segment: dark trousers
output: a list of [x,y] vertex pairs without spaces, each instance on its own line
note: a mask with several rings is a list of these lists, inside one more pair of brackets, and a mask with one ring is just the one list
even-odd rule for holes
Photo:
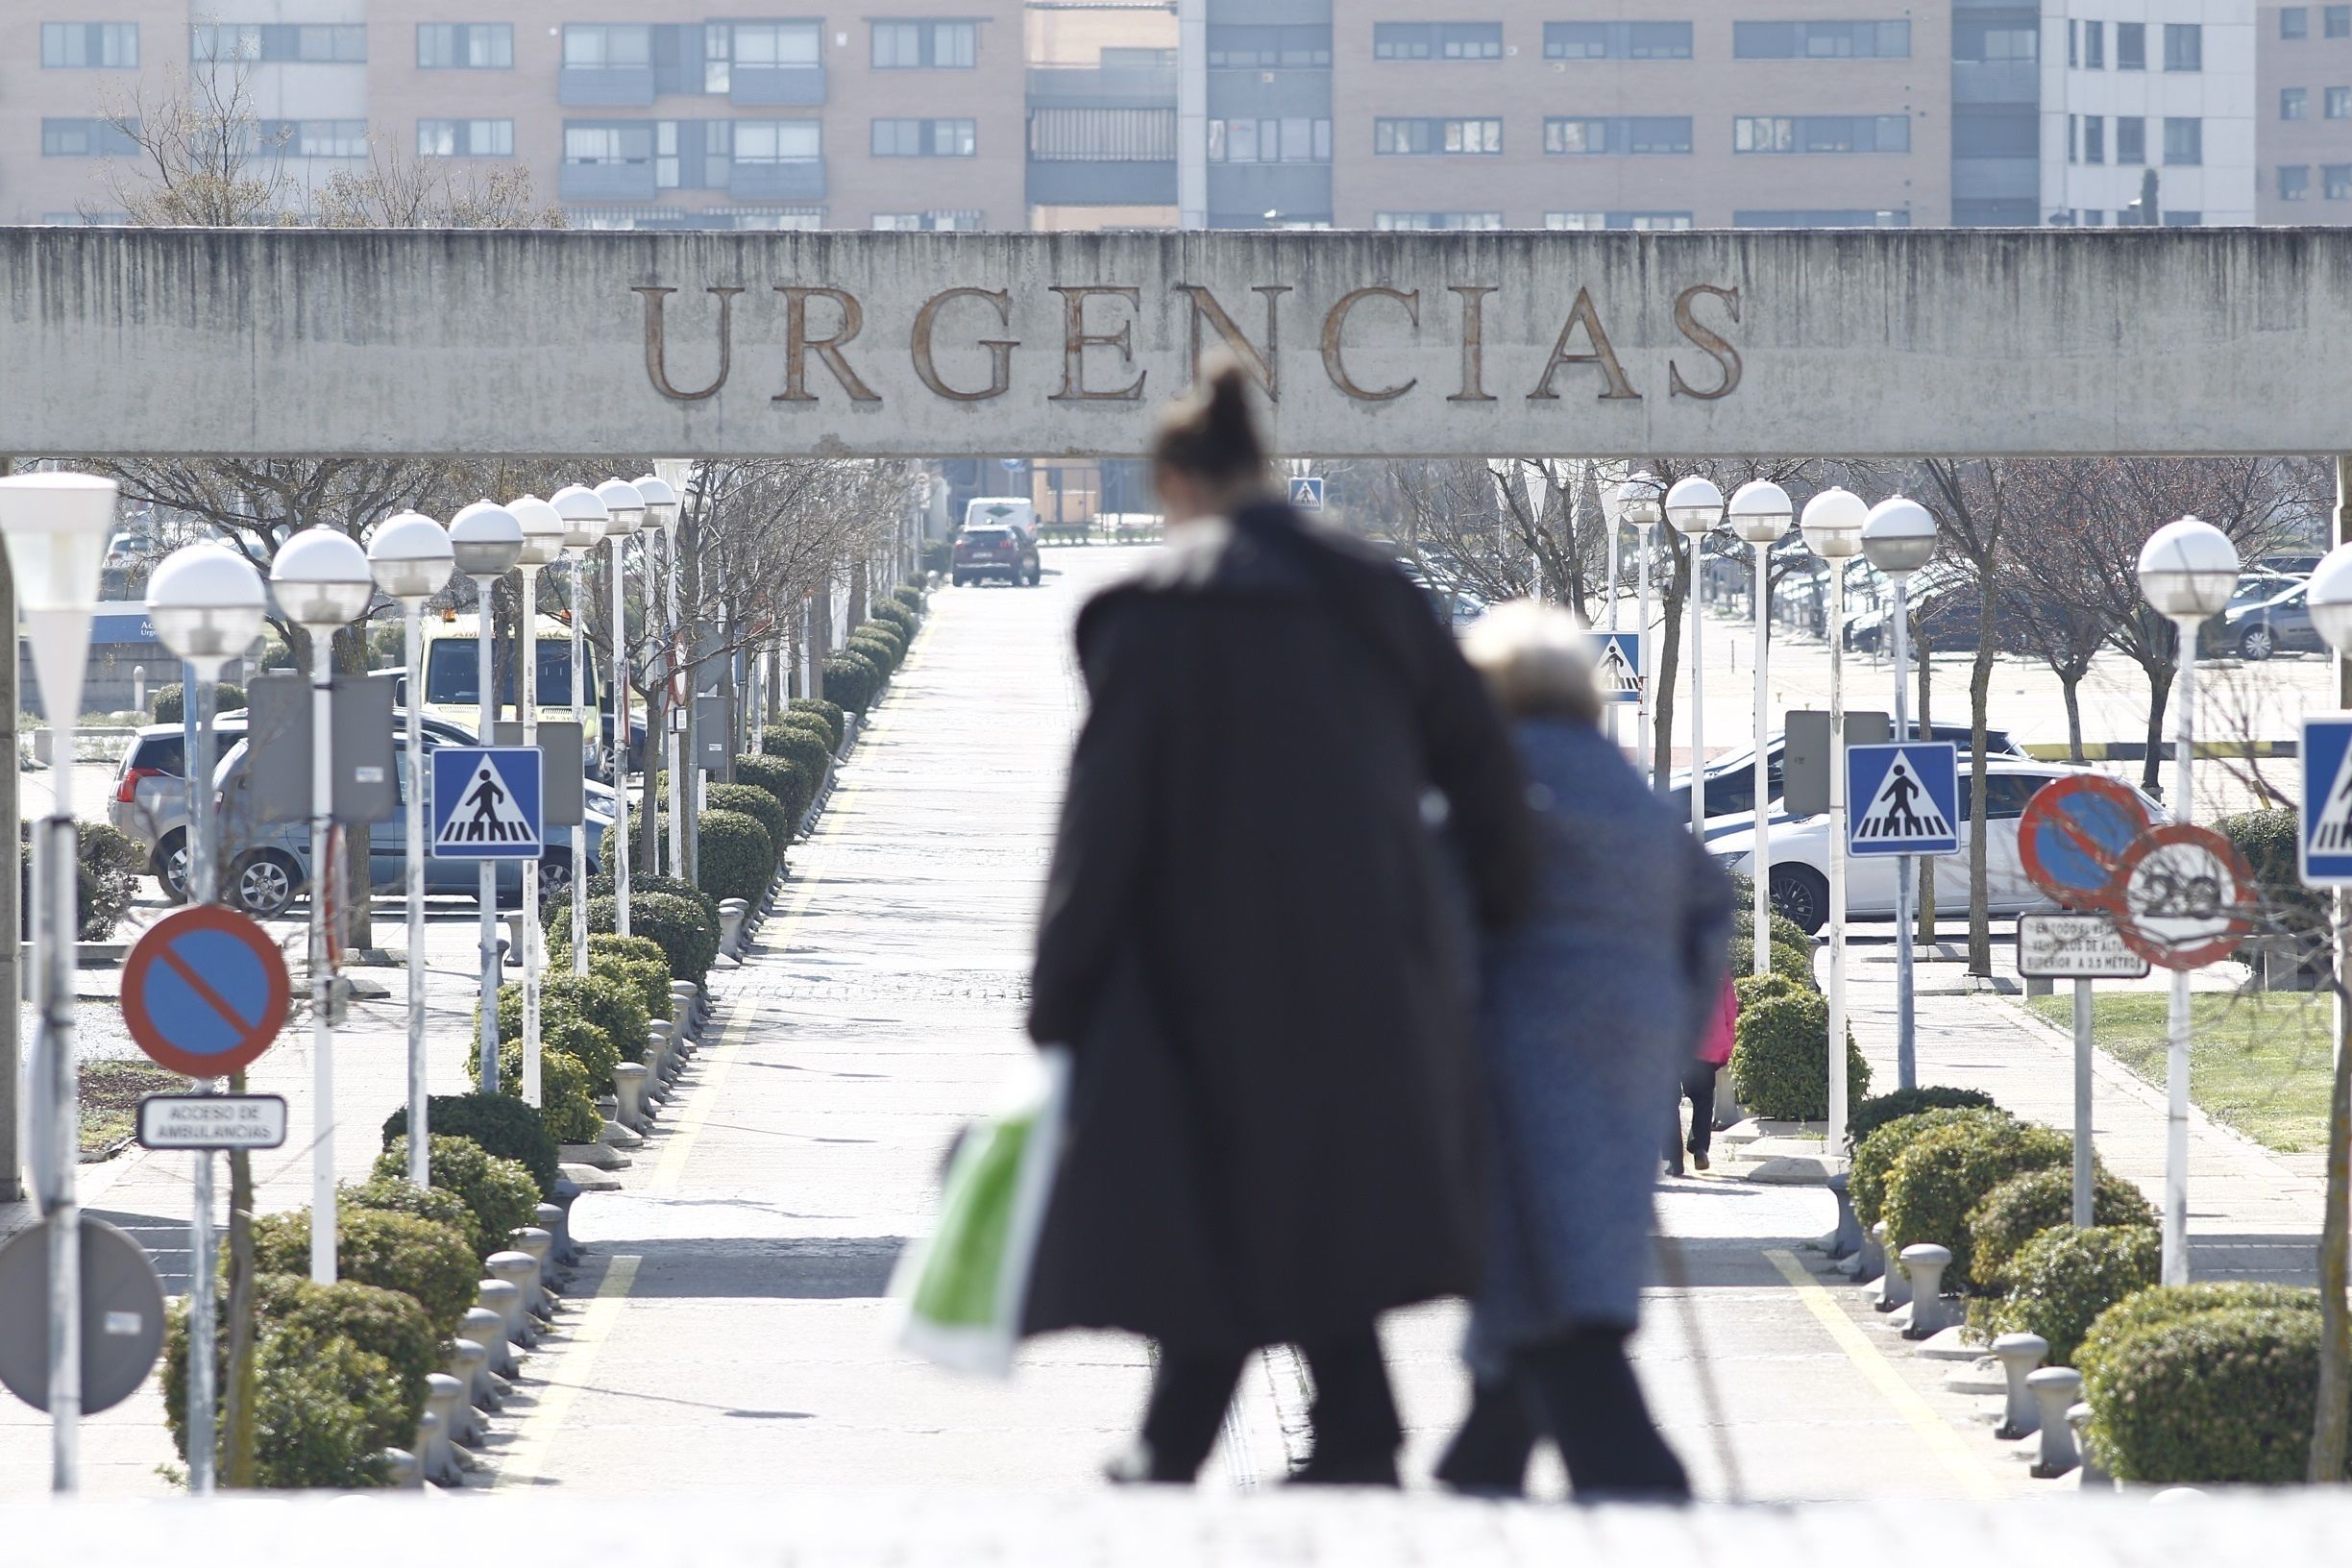
[[1508,1378],[1477,1384],[1472,1409],[1437,1469],[1437,1479],[1458,1490],[1517,1495],[1524,1489],[1526,1467],[1537,1438],[1549,1435],[1557,1446],[1576,1496],[1585,1501],[1615,1497],[1677,1503],[1691,1496],[1687,1474],[1653,1423],[1624,1346],[1629,1330],[1589,1324],[1514,1355]]
[[[1313,1457],[1295,1479],[1370,1483],[1394,1482],[1394,1457],[1403,1434],[1376,1334],[1368,1323],[1361,1331],[1299,1346],[1315,1384],[1311,1414],[1314,1434]],[[1250,1351],[1206,1351],[1163,1344],[1141,1432],[1149,1455],[1149,1480],[1191,1482],[1213,1445]]]
[[[1679,1174],[1682,1164],[1682,1150],[1685,1146],[1692,1154],[1706,1154],[1711,1146],[1715,1101],[1716,1065],[1694,1060],[1684,1071],[1678,1087],[1675,1110],[1666,1128],[1662,1151],[1670,1167]],[[1686,1143],[1680,1130],[1679,1105],[1685,1097],[1692,1105],[1691,1122]]]

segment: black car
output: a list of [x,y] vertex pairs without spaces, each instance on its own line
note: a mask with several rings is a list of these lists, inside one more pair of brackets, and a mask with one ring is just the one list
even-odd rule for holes
[[1041,579],[1041,561],[1038,546],[1025,530],[1011,527],[966,527],[955,542],[951,563],[951,582],[957,586],[988,578],[1003,579],[1014,585],[1037,585]]

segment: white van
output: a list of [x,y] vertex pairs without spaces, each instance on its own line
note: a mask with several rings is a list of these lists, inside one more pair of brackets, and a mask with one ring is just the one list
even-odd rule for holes
[[963,523],[964,528],[996,527],[1017,528],[1031,546],[1037,542],[1038,518],[1034,501],[1021,497],[979,498],[968,501]]

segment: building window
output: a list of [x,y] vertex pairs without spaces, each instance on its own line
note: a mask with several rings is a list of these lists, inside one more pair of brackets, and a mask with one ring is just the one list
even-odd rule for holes
[[1381,61],[1500,61],[1503,57],[1503,25],[1499,22],[1392,22],[1374,25],[1374,59]]
[[1631,60],[1687,60],[1692,58],[1692,25],[1688,22],[1548,22],[1544,30],[1544,56],[1551,61]]
[[649,69],[651,65],[651,27],[645,24],[566,24],[562,31],[562,67],[568,70]]
[[2167,209],[2162,212],[2161,222],[2163,227],[2201,227],[2203,219],[2202,211],[2197,209]]
[[1744,229],[1908,229],[1911,225],[1911,213],[1906,209],[1751,209],[1733,211],[1733,228]]
[[1734,57],[1739,59],[1769,60],[1874,58],[1882,59],[1908,58],[1911,51],[1910,23],[1906,21],[1801,21],[1734,22]]
[[875,157],[951,157],[968,158],[976,156],[976,121],[968,118],[916,119],[875,119],[871,126],[871,154]]
[[101,157],[127,156],[136,152],[137,145],[130,130],[105,119],[84,118],[44,118],[41,122],[41,156],[46,157]]
[[191,28],[191,60],[201,64],[221,61],[364,63],[367,59],[365,25],[314,25],[242,23],[201,23]]
[[[701,90],[710,95],[730,93],[732,68],[737,65],[755,70],[812,67],[821,65],[821,26],[814,22],[761,23],[717,23],[705,26]],[[657,74],[656,91],[672,90]],[[692,85],[681,83],[674,90],[692,91]]]
[[2066,124],[2066,162],[2072,163],[2077,162],[2078,130],[2079,115],[2068,114]]
[[1908,115],[1829,116],[1825,115],[1739,116],[1734,118],[1734,153],[1785,154],[1840,153],[1907,153],[1910,148]]
[[2201,119],[2194,117],[2167,117],[2164,122],[2164,163],[2168,166],[2199,166],[2202,160]]
[[417,121],[417,157],[509,157],[513,155],[513,121],[509,119],[462,119],[431,118]]
[[1375,118],[1375,155],[1387,156],[1455,155],[1492,156],[1502,153],[1503,121],[1499,118],[1402,118],[1385,116]]
[[2322,165],[2322,180],[2323,195],[2326,200],[2333,201],[2352,199],[2352,164]]
[[367,122],[363,119],[267,119],[257,122],[257,133],[259,143],[295,157],[329,159],[355,159],[368,156]]
[[[1171,162],[1177,159],[1176,112],[1172,108],[1036,109],[1029,113],[1029,158],[1041,161],[1139,161]],[[1211,122],[1212,159],[1217,157],[1214,140],[1218,122]]]
[[2284,202],[2301,202],[2308,199],[2310,184],[2310,167],[2306,165],[2282,165],[2277,168],[2277,190],[2279,199]]
[[2017,22],[1955,17],[1953,23],[1953,59],[1962,63],[2024,63],[2039,61],[2039,34],[2032,22]]
[[1207,29],[1207,66],[1211,69],[1328,69],[1332,63],[1331,28],[1325,25],[1212,24]]
[[2281,7],[2278,15],[2280,38],[2288,40],[2302,40],[2309,37],[2308,7]]
[[1413,212],[1381,211],[1375,214],[1375,229],[1383,231],[1463,231],[1495,232],[1503,229],[1503,214],[1499,211],[1433,211]]
[[2093,115],[2083,118],[2082,161],[2087,164],[2103,164],[2106,160],[2106,120],[2104,116]]
[[564,134],[564,159],[570,165],[601,166],[649,163],[653,156],[653,125],[649,122],[598,124],[566,123]]
[[978,232],[983,226],[981,209],[955,209],[873,214],[871,228],[878,232]]
[[2202,69],[2202,30],[2200,24],[2166,23],[2164,27],[2165,54],[2165,69],[2169,72],[2196,72]]
[[41,25],[41,65],[45,68],[135,68],[138,63],[138,27],[135,22],[46,22]]
[[875,69],[972,69],[976,64],[977,24],[970,21],[914,20],[910,21],[877,21],[871,25],[871,63]]
[[2324,32],[2325,37],[2336,38],[2352,37],[2352,5],[2330,5],[2323,8]]
[[1306,162],[1328,163],[1331,159],[1332,133],[1329,119],[1269,118],[1262,119],[1213,119],[1207,122],[1209,162],[1240,163]]
[[812,119],[789,120],[739,120],[732,123],[734,163],[766,165],[815,161],[821,158],[821,122]]
[[2082,67],[2086,69],[2101,70],[2105,69],[2105,23],[2101,21],[2085,21],[2084,25]]
[[2288,87],[2280,89],[2279,104],[2279,118],[2283,121],[2302,120],[2308,117],[2307,88],[2299,87]]
[[1544,123],[1544,150],[1547,155],[1613,154],[1647,155],[1692,153],[1692,119],[1687,116],[1612,116],[1608,117],[1550,117]]
[[2145,119],[2138,116],[2119,116],[2116,121],[2116,162],[2119,165],[2144,165],[2145,161]]
[[1608,211],[1549,211],[1545,215],[1546,230],[1593,232],[1613,231],[1685,231],[1693,228],[1693,214],[1686,211],[1612,210]]
[[508,23],[424,23],[417,26],[417,66],[421,69],[504,69],[513,67],[512,26]]
[[2333,120],[2352,118],[2352,86],[2331,86],[2325,89],[2323,112],[2326,118]]
[[2144,70],[2146,62],[2146,24],[2135,22],[2117,22],[2116,27],[2116,67],[2119,70]]

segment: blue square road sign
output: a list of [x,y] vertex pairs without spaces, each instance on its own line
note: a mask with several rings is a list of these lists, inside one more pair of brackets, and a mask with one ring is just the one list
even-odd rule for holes
[[2352,885],[2352,718],[2307,719],[2303,725],[2300,754],[2303,766],[2298,832],[2301,881],[2315,887]]
[[1949,854],[1958,850],[1956,746],[1952,743],[1912,742],[1847,747],[1848,853],[1860,856]]
[[1605,704],[1639,704],[1643,699],[1644,690],[1641,656],[1641,633],[1634,631],[1588,631],[1596,690]]
[[539,860],[544,848],[544,799],[540,750],[523,747],[443,747],[433,752],[429,847],[434,859]]

